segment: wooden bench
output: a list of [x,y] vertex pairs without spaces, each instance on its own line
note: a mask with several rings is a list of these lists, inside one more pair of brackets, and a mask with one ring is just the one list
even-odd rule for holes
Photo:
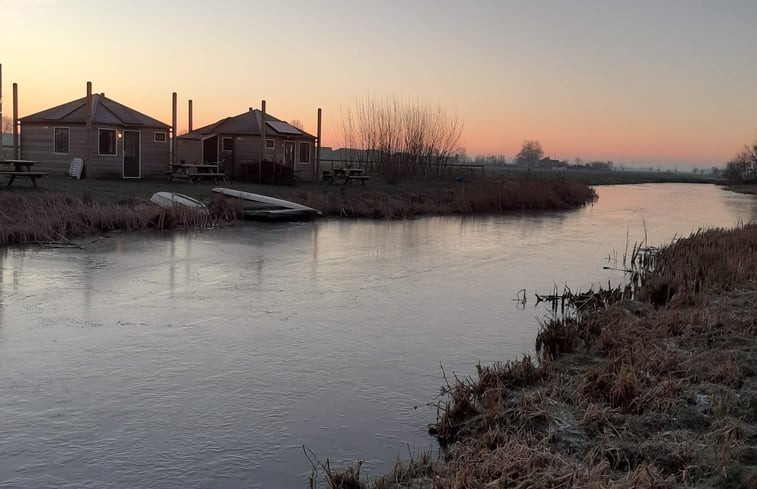
[[34,188],[37,188],[36,180],[49,174],[46,172],[38,172],[16,171],[0,171],[0,175],[4,175],[10,177],[7,185],[10,186],[12,185],[16,177],[29,178],[32,182]]
[[345,184],[350,184],[353,180],[357,180],[361,182],[364,186],[366,181],[367,180],[371,177],[368,176],[360,175],[353,175],[345,177]]

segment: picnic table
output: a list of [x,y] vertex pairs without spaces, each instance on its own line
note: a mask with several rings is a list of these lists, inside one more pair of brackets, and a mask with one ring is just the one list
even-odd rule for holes
[[225,174],[220,171],[221,167],[218,161],[215,163],[192,164],[186,163],[171,163],[168,175],[169,181],[173,181],[177,179],[185,179],[193,183],[201,182],[203,180],[211,180],[216,183],[218,179],[225,180]]
[[[0,174],[9,177],[7,185],[11,187],[17,177],[26,178],[30,179],[35,189],[37,187],[36,180],[49,174],[46,172],[34,172],[30,170],[32,166],[40,161],[15,159],[9,160],[0,160]],[[13,168],[9,170],[5,168],[9,166]]]
[[364,169],[360,168],[334,168],[329,170],[323,170],[322,175],[322,180],[331,183],[341,181],[342,184],[350,184],[354,181],[360,181],[364,186],[366,180],[371,177],[364,175]]

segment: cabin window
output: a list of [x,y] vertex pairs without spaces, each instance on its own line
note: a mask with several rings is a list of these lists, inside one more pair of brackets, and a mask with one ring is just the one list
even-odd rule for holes
[[112,156],[117,154],[117,131],[114,129],[99,129],[98,136],[98,155]]
[[232,151],[233,149],[233,138],[231,137],[223,137],[222,140],[222,151]]
[[266,139],[265,142],[265,147],[268,149],[274,149],[275,147],[275,141],[272,139]]
[[154,142],[166,142],[167,140],[167,133],[165,132],[155,132],[154,135]]
[[310,143],[306,142],[301,142],[299,152],[299,163],[310,163]]
[[70,140],[70,132],[69,128],[63,127],[55,127],[54,130],[54,153],[65,154],[69,154]]

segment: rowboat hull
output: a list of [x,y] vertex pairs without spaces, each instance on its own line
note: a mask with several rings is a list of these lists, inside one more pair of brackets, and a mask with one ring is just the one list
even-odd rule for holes
[[243,210],[245,218],[254,219],[262,218],[267,219],[289,220],[296,219],[305,219],[314,217],[323,214],[316,209],[289,201],[258,194],[225,188],[213,188],[212,191],[226,196],[241,199],[256,205]]
[[152,195],[150,201],[164,208],[181,207],[196,209],[207,209],[207,206],[203,202],[181,193],[165,192],[158,192]]

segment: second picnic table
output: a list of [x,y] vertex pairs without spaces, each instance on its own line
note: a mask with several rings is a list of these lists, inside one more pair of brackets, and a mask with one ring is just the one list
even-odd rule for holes
[[9,177],[8,186],[12,185],[17,177],[27,178],[30,179],[34,187],[37,189],[36,180],[49,174],[46,172],[32,172],[30,167],[41,162],[33,160],[9,159],[11,160],[0,160],[0,166],[5,166],[10,165],[14,168],[11,170],[0,169],[0,175],[4,175]]
[[369,177],[364,175],[364,169],[358,168],[334,168],[330,170],[323,170],[322,176],[322,180],[332,183],[336,181],[340,181],[344,184],[350,184],[352,181],[357,180],[361,181],[364,186],[365,182]]
[[193,183],[201,181],[205,179],[212,180],[216,183],[218,179],[225,179],[225,175],[219,171],[220,167],[218,163],[195,164],[183,163],[171,163],[169,172],[168,173],[169,181],[176,179],[187,179]]

